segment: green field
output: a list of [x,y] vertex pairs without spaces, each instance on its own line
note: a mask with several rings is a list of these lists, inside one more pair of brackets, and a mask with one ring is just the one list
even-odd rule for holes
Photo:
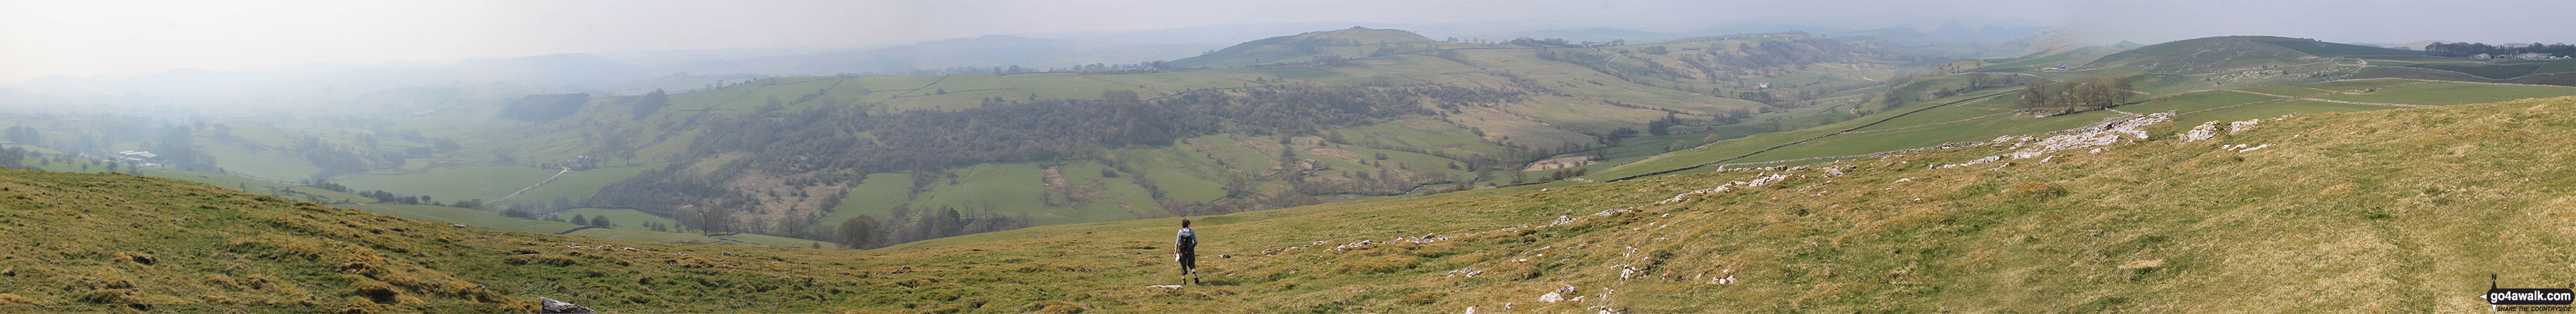
[[2366,79],[2362,80],[2355,80],[2331,82],[2301,85],[2301,86],[2327,90],[2344,91],[2355,91],[2368,88],[2379,87],[2384,87],[2417,82],[2413,80],[2393,79]]
[[2268,86],[2264,87],[2244,88],[2238,89],[2243,91],[2297,97],[2300,96],[2308,96],[2329,93],[2333,91],[2315,88],[2311,88],[2298,86]]
[[[674,220],[630,209],[586,208],[577,208],[556,212],[550,215],[558,218],[571,219],[578,216],[588,219],[598,217],[608,217],[612,227],[642,229],[644,224],[648,222],[671,226],[679,226]],[[575,222],[573,223],[587,225],[586,223]]]
[[2509,85],[2439,82],[2383,89],[2377,92],[2357,94],[2344,94],[2324,96],[2319,98],[2348,101],[2432,105],[2452,105],[2501,101],[2528,98],[2540,98],[2576,95],[2576,87]]
[[442,206],[383,204],[356,204],[343,207],[410,219],[447,224],[462,224],[475,227],[521,232],[542,233],[554,233],[572,229],[580,226],[574,224],[523,219],[507,217],[494,212]]
[[1963,105],[1946,106],[1922,111],[1902,116],[1860,129],[1855,131],[1868,131],[1912,127],[1928,124],[1951,122],[2001,113],[2010,113],[2008,110],[1968,107]]
[[2094,123],[2116,115],[2107,111],[2092,111],[2077,114],[2040,118],[2012,115],[1991,117],[1967,122],[1884,132],[1830,136],[1749,156],[1737,162],[1785,160],[1812,157],[1856,155],[1934,146],[1946,143],[1990,140],[2000,136],[2046,132],[2067,129]]
[[2536,63],[2503,64],[2481,63],[2467,63],[2426,63],[2410,64],[2405,66],[2465,73],[2491,79],[2506,79],[2533,74],[2542,69],[2542,64]]
[[2224,106],[2235,105],[2275,99],[2280,99],[2273,97],[2247,93],[2228,91],[2208,91],[2155,98],[2136,104],[2123,106],[2116,108],[2121,110],[2140,113],[2149,113],[2170,111],[2179,112],[2189,112]]
[[[2556,263],[2528,263],[2570,253],[2576,234],[2551,209],[2576,191],[2576,169],[2552,166],[2576,161],[2576,151],[2494,147],[2548,147],[2576,134],[2576,97],[2432,108],[2303,115],[2187,144],[2165,136],[2002,167],[1927,168],[2010,152],[2010,147],[1988,146],[1917,152],[1890,159],[1810,164],[1843,170],[1705,172],[1594,184],[1559,183],[1197,217],[1203,282],[1175,289],[1168,251],[1175,218],[1057,225],[931,240],[865,251],[683,245],[595,238],[634,230],[596,229],[561,235],[475,229],[237,193],[211,186],[155,178],[0,170],[2,240],[0,265],[16,276],[0,283],[7,312],[171,311],[176,312],[528,312],[537,296],[569,301],[611,312],[1227,312],[1452,312],[1511,308],[1511,312],[2004,312],[2035,309],[2071,312],[2169,312],[2254,307],[2305,312],[2471,312],[2489,305],[2467,296],[2503,273],[2514,282],[2576,281]],[[1537,302],[1533,296],[1575,286],[1583,302]],[[733,241],[676,234],[658,240],[722,245]],[[2329,295],[2280,286],[2344,286]],[[1734,183],[1766,175],[1783,175],[1758,188]],[[2262,151],[2225,151],[2221,145],[2267,145]],[[1728,191],[1679,195],[1723,185]]]
[[398,194],[430,196],[437,200],[454,201],[474,199],[497,200],[557,174],[559,169],[536,169],[528,167],[504,166],[464,166],[417,174],[370,174],[338,179],[337,183],[343,184],[357,190],[375,190],[392,191]]
[[2576,72],[2576,58],[2569,60],[2565,60],[2553,61],[2546,63],[2535,72],[2542,73],[2555,73]]
[[2172,125],[2182,127],[2195,126],[2207,121],[2239,121],[2253,119],[2272,118],[2296,114],[2300,115],[2336,112],[2368,111],[2373,110],[2400,109],[2399,107],[2348,104],[2301,100],[2288,100],[2243,106],[2183,115],[2176,118]]

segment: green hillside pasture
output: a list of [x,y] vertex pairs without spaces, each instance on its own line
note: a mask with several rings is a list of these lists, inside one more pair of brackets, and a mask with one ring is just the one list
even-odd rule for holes
[[911,185],[910,174],[902,173],[880,173],[868,175],[856,186],[847,191],[835,208],[816,222],[819,227],[835,228],[846,220],[864,215],[871,216],[881,221],[892,218],[888,215],[895,205],[908,203],[912,201],[906,198]]
[[695,103],[681,103],[674,99],[673,109],[697,109],[721,111],[729,110],[743,114],[751,114],[768,104],[768,99],[775,96],[782,105],[790,104],[805,96],[825,91],[843,80],[839,78],[823,78],[801,77],[799,78],[781,78],[765,79],[760,82],[769,84],[758,86],[736,98],[727,99],[720,103],[709,104]]
[[524,219],[508,217],[493,212],[462,208],[422,205],[370,204],[337,205],[338,206],[410,219],[449,224],[462,224],[470,226],[501,230],[538,233],[553,233],[580,227],[574,224]]
[[2069,115],[2041,118],[2013,115],[1991,117],[1967,122],[1896,131],[1830,136],[1753,155],[1735,162],[1748,162],[1782,160],[1812,157],[1857,155],[1934,146],[1946,143],[1990,140],[2001,136],[2049,132],[2077,127],[2098,122],[2118,114],[2105,111],[2093,111]]
[[[635,176],[645,170],[662,168],[667,163],[652,163],[648,164],[607,167],[566,173],[549,183],[529,189],[510,202],[542,202],[557,199],[570,199],[576,201],[587,199],[608,185]],[[497,197],[489,200],[497,200]]]
[[2576,72],[2576,59],[2563,60],[2553,61],[2546,63],[2535,72],[2540,73],[2553,73]]
[[[2136,90],[2156,94],[2173,94],[2215,89],[2236,89],[2301,84],[2321,82],[2326,78],[2310,77],[2307,73],[2325,72],[2331,78],[2412,77],[2408,76],[2370,76],[2344,77],[2342,73],[2367,72],[2371,69],[2392,68],[2388,67],[2358,67],[2362,61],[2356,60],[2338,60],[2333,62],[2311,63],[2278,66],[2260,71],[2252,75],[2246,75],[2242,72],[2231,72],[2214,75],[2181,75],[2147,74],[2133,80]],[[2087,75],[2074,72],[2050,72],[2041,75],[2067,79],[2076,79]],[[2410,69],[2421,72],[2438,72],[2419,69]],[[2086,71],[2092,73],[2102,71]]]
[[[1566,143],[1588,143],[1597,139],[1594,136],[1559,128],[1553,125],[1534,121],[1500,108],[1482,107],[1464,107],[1461,113],[1448,115],[1447,119],[1459,125],[1466,126],[1482,131],[1486,139],[1533,147],[1556,147]],[[1660,114],[1652,118],[1661,118]]]
[[1584,178],[1595,180],[1604,180],[1659,171],[1689,167],[1722,160],[1739,156],[1775,146],[1799,141],[1817,136],[1831,133],[1840,129],[1826,127],[1800,130],[1766,133],[1722,141],[1696,149],[1683,150],[1626,164],[1619,165],[1608,170],[1596,171]]
[[2432,80],[2463,81],[2488,81],[2488,79],[2461,73],[2410,67],[2377,66],[2364,68],[2350,76],[2350,78],[2394,78]]
[[668,243],[690,245],[737,246],[756,246],[748,243],[726,240],[693,233],[654,232],[649,230],[613,228],[589,228],[567,234],[572,235],[631,241]]
[[2328,95],[2318,98],[2362,102],[2391,103],[2429,105],[2451,105],[2492,102],[2528,98],[2541,98],[2576,95],[2576,88],[2550,86],[2504,85],[2444,82],[2430,83],[2383,89],[2373,93]]
[[241,145],[250,144],[229,140],[202,140],[196,145],[202,152],[215,157],[217,166],[228,172],[252,176],[282,180],[299,180],[309,178],[322,171],[299,155],[285,155],[278,151],[254,152]]
[[1033,224],[1053,224],[1080,221],[1086,217],[1082,214],[1059,207],[1046,206],[1039,197],[1048,190],[1042,184],[1042,176],[1036,165],[1025,163],[981,164],[947,170],[958,178],[954,181],[940,179],[930,185],[931,190],[920,195],[911,205],[915,213],[931,213],[940,206],[948,206],[968,215],[975,215],[990,206],[993,214],[1012,216],[1028,215]]
[[2392,86],[2409,83],[2419,82],[2415,80],[2397,79],[2365,79],[2363,80],[2351,80],[2309,84],[2300,86],[2329,90],[2344,91],[2355,91],[2368,88]]
[[1347,136],[1363,136],[1377,139],[1388,145],[1433,149],[1444,148],[1450,149],[1448,154],[1465,154],[1471,152],[1498,152],[1503,148],[1487,141],[1461,126],[1443,121],[1424,118],[1408,118],[1339,130]]
[[2543,63],[2518,63],[2500,64],[2490,63],[2460,62],[2458,63],[2424,63],[2410,64],[2405,66],[2465,73],[2491,79],[2508,79],[2533,74],[2543,68]]
[[1743,100],[1713,97],[1663,88],[1624,83],[1619,79],[1579,65],[1537,59],[1531,52],[1520,50],[1463,50],[1459,55],[1482,64],[1511,64],[1513,74],[1544,82],[1563,82],[1568,84],[1545,87],[1554,91],[1574,96],[1616,100],[1633,105],[1644,106],[1672,107],[1676,109],[1706,113],[1713,108],[1755,108],[1762,104]]
[[[672,226],[678,226],[677,221],[631,209],[605,208],[575,208],[554,213],[550,216],[568,219],[578,216],[588,219],[595,217],[607,216],[613,227],[642,229],[647,221]],[[584,222],[575,222],[575,224],[588,225]]]
[[[1154,182],[1157,187],[1165,192],[1166,198],[1187,202],[1209,201],[1224,196],[1221,183],[1214,180],[1223,176],[1226,168],[1213,159],[1205,158],[1206,154],[1189,145],[1176,145],[1151,149],[1130,149],[1120,151],[1121,161],[1130,169],[1144,172],[1144,176]],[[1133,173],[1125,173],[1121,175],[1137,175]]]
[[2308,40],[2257,40],[2262,42],[2316,56],[2331,57],[2364,56],[2403,56],[2422,55],[2426,52],[2355,45]]
[[[1071,162],[1060,167],[1060,172],[1077,189],[1086,193],[1097,192],[1102,194],[1082,201],[1073,208],[1083,214],[1084,222],[1096,222],[1169,217],[1169,213],[1153,200],[1150,192],[1128,180],[1128,174],[1123,173],[1114,178],[1100,176],[1101,171],[1109,167],[1098,162]],[[1059,193],[1057,202],[1063,202],[1064,196]]]
[[2344,112],[2397,109],[2402,107],[2348,104],[2303,100],[2288,100],[2243,106],[2197,113],[2180,116],[2170,125],[2175,134],[2208,121],[2237,121],[2277,117],[2296,114],[2300,115],[2333,112]]
[[2289,96],[2306,96],[2330,93],[2331,91],[2313,88],[2294,86],[2268,86],[2264,87],[2240,88],[2237,90],[2260,93]]
[[1863,128],[1856,131],[1883,130],[1918,126],[1928,124],[1950,122],[2007,112],[2007,110],[1979,108],[1953,105],[1929,109],[1898,117]]
[[[2018,102],[2019,97],[2015,95],[2000,95],[1995,97],[1958,104],[1957,106],[1989,109],[2012,110],[2019,110],[2023,105]],[[1983,93],[1976,93],[1970,95],[1978,95]]]
[[[709,90],[695,92],[675,93],[667,90],[670,105],[657,113],[666,113],[681,110],[697,110],[717,107],[728,101],[734,101],[759,90],[777,78],[767,78],[753,81],[748,83],[738,82],[725,82],[735,85]],[[595,105],[587,109],[602,109]]]
[[[1032,164],[991,164],[954,169],[961,177],[960,184],[952,185],[942,178],[914,199],[907,199],[911,185],[910,174],[894,173],[872,174],[847,192],[837,207],[816,221],[817,225],[828,230],[849,219],[865,215],[881,220],[892,219],[891,210],[898,205],[908,206],[917,215],[942,206],[958,208],[963,212],[970,208],[979,209],[990,201],[997,213],[1017,217],[1025,214],[1036,224],[1115,221],[1169,216],[1145,190],[1129,182],[1124,173],[1118,178],[1102,178],[1099,173],[1103,166],[1093,162],[1074,162],[1062,166],[1061,171],[1068,181],[1085,191],[1102,193],[1100,198],[1089,199],[1075,207],[1062,206],[1066,196],[1044,185],[1042,173]],[[1039,193],[1048,193],[1056,205],[1047,204],[1040,199]]]
[[481,165],[459,167],[417,174],[367,174],[341,178],[337,182],[357,190],[380,190],[409,195],[426,195],[443,202],[448,202],[472,199],[496,200],[557,174],[558,170],[511,166],[495,166]]
[[2073,57],[2079,53],[2075,51],[2069,51],[2051,55],[1990,61],[1995,63],[1974,69],[1972,71],[1991,72],[2018,72],[2035,70],[2039,68],[2052,67],[2061,63],[2070,63],[2070,67],[2074,65]]
[[715,238],[753,244],[777,247],[800,248],[833,248],[834,244],[826,242],[761,234],[742,233],[713,236]]
[[[322,203],[371,202],[376,200],[352,194],[290,184],[283,184],[231,175],[197,172],[151,169],[143,169],[142,174],[148,176],[169,178],[208,184],[228,189],[242,190],[250,193],[272,195],[282,195],[289,199],[300,201],[306,201],[313,197],[319,196]],[[79,172],[79,165],[75,164],[55,163],[44,168],[49,171]],[[104,167],[92,166],[90,172],[103,171]]]
[[[1700,148],[1680,151],[1620,165],[1604,171],[1597,171],[1583,178],[1595,180],[1604,180],[1627,176],[1688,167],[1735,157],[1772,147],[1832,133],[1900,115],[1918,109],[1961,101],[1990,93],[2005,90],[2010,87],[2001,87],[1973,91],[1957,95],[1913,103],[1860,118],[1809,128],[1758,134],[1720,141]],[[1980,123],[1959,123],[1951,125],[1977,125]],[[1736,126],[1720,127],[1722,131]],[[1754,161],[1748,159],[1729,162]]]
[[2179,112],[2189,112],[2211,108],[2242,104],[2275,99],[2279,98],[2248,93],[2221,90],[2184,94],[2152,99],[2136,104],[2117,107],[2121,110],[2139,113],[2149,113],[2170,111]]

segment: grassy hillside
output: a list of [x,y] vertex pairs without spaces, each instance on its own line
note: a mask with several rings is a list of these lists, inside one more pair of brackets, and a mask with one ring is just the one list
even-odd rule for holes
[[1173,66],[1188,68],[1209,67],[1229,67],[1276,63],[1302,63],[1310,61],[1317,56],[1326,56],[1348,58],[1371,56],[1375,48],[1388,44],[1434,44],[1433,40],[1411,32],[1399,30],[1355,27],[1342,30],[1312,32],[1296,35],[1274,37],[1248,42],[1198,56],[1170,61]]
[[[1253,208],[1219,188],[1241,176],[1269,202],[1296,203],[1276,191],[1322,191],[1300,196],[1326,201],[1411,193],[1456,182],[1507,183],[1529,160],[1574,158],[1606,145],[1607,165],[1735,137],[1849,120],[1872,86],[1912,65],[1868,56],[1885,49],[1837,46],[1829,41],[1792,34],[1695,40],[1599,49],[1552,48],[1543,53],[1528,46],[1437,42],[1400,30],[1344,29],[1259,40],[1151,71],[1013,73],[909,77],[796,77],[727,82],[703,90],[674,91],[663,108],[638,108],[647,96],[593,98],[568,117],[544,122],[497,121],[458,139],[466,148],[391,169],[344,176],[336,181],[361,189],[380,189],[452,200],[496,200],[526,188],[526,194],[498,206],[594,200],[600,190],[654,169],[675,166],[702,173],[763,155],[691,150],[702,135],[723,131],[709,122],[753,118],[787,121],[821,112],[883,116],[914,112],[961,112],[995,104],[1054,101],[1097,101],[1109,94],[1132,91],[1144,102],[1186,99],[1193,95],[1271,95],[1288,88],[1326,88],[1402,92],[1443,88],[1472,90],[1426,98],[1421,105],[1434,112],[1380,117],[1359,125],[1339,125],[1289,133],[1233,131],[1196,135],[1166,144],[1114,147],[1072,158],[1004,160],[929,170],[929,180],[912,180],[919,169],[812,169],[775,173],[748,173],[724,187],[762,200],[736,217],[760,233],[814,235],[852,217],[882,218],[947,208],[1044,224],[1112,221]],[[1668,117],[1688,121],[1668,135],[1642,135],[1604,143],[1602,137],[1619,129],[1645,130],[1647,122]],[[603,168],[566,173],[553,181],[554,169],[533,167],[579,156],[598,157]],[[817,182],[806,176],[849,178],[822,185],[775,186],[759,182]],[[1331,63],[1251,64],[1310,60],[1312,55],[1339,56]],[[1744,66],[1793,56],[1798,66]],[[1309,159],[1318,168],[1293,174],[1284,165],[1305,165]],[[847,136],[878,142],[879,134],[861,131]],[[1763,102],[1748,101],[1746,92],[1768,93]],[[575,204],[583,206],[632,207],[618,204]],[[1478,98],[1477,93],[1518,97]]]
[[[2576,279],[2544,261],[2567,254],[2570,195],[2576,191],[2576,153],[2529,149],[2576,139],[2576,97],[2430,108],[2299,115],[2202,142],[2125,139],[2096,154],[2070,150],[1990,166],[1927,168],[2013,151],[2012,145],[1983,145],[1784,170],[1701,173],[1610,183],[1494,189],[1413,198],[1351,202],[1199,218],[1207,286],[1147,287],[1175,283],[1166,250],[1172,219],[1050,226],[928,241],[868,252],[700,247],[468,229],[255,196],[172,179],[0,169],[0,235],[17,244],[1,249],[0,311],[528,311],[534,297],[551,297],[618,312],[759,311],[794,312],[1455,312],[1655,312],[1788,311],[1798,312],[2069,311],[2197,312],[2253,307],[2322,312],[2427,312],[2484,310],[2473,296],[2497,274],[2503,286],[2547,286]],[[1542,295],[1563,290],[1565,302],[1541,302]],[[2338,287],[2330,295],[2304,287]]]
[[[1846,122],[1797,131],[1773,133],[1720,142],[1690,150],[1679,151],[1597,171],[1586,179],[1605,180],[1714,163],[1771,165],[1765,162],[1809,160],[1815,158],[1846,159],[1869,154],[1988,139],[2005,135],[2050,131],[2088,125],[2119,114],[2104,110],[2056,117],[2034,117],[2012,113],[2014,95],[2006,94],[1981,99],[1976,96],[2012,91],[2009,87],[1967,91],[1957,96],[1930,100]],[[2149,95],[2132,98],[2132,104],[2111,108],[2130,113],[2178,112],[2182,121],[2238,120],[2281,115],[2390,109],[2576,95],[2576,87],[2419,81],[2399,79],[2374,79],[2194,92],[2174,95]]]

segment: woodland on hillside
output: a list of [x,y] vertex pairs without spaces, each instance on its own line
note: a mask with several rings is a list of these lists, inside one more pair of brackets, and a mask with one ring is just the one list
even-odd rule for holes
[[[1520,91],[1435,85],[1400,87],[1349,87],[1295,84],[1230,90],[1197,90],[1152,100],[1139,100],[1132,91],[1107,91],[1102,100],[985,98],[982,107],[943,111],[923,110],[881,113],[855,107],[822,107],[776,117],[753,115],[711,118],[699,122],[708,131],[690,142],[671,164],[610,185],[584,202],[584,206],[631,208],[675,218],[690,227],[715,232],[752,231],[821,240],[844,237],[819,230],[789,230],[793,221],[740,226],[730,210],[757,210],[769,191],[739,188],[729,183],[749,175],[776,179],[791,188],[856,185],[867,173],[914,172],[915,193],[937,180],[946,168],[984,163],[1073,159],[1116,147],[1169,145],[1180,138],[1227,132],[1259,136],[1310,135],[1329,128],[1362,125],[1396,117],[1431,115],[1463,106],[1510,101],[1523,97]],[[921,208],[923,219],[886,217],[879,245],[1027,226],[1027,221],[981,214],[975,209]],[[1305,193],[1242,198],[1214,203],[1165,199],[1148,181],[1139,181],[1160,200],[1192,216],[1312,203]],[[1490,155],[1452,156],[1476,167],[1498,167],[1512,163]],[[1309,185],[1299,189],[1309,193],[1352,192],[1346,189]],[[1533,152],[1514,158],[1527,159],[1547,154]]]

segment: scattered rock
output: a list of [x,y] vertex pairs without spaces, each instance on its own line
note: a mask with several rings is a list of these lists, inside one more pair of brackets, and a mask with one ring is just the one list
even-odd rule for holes
[[2251,120],[2231,122],[2229,125],[2229,134],[2233,134],[2247,130],[2260,123],[2263,119],[2255,119]]
[[451,224],[451,227],[458,228],[467,228],[467,226],[463,224]]
[[2184,142],[2190,142],[2210,139],[2216,137],[2216,131],[2219,121],[2209,121],[2193,128],[2179,138]]
[[1475,306],[1471,306],[1466,308],[1466,309],[1463,314],[1474,314],[1478,313],[1477,309],[1479,308]]
[[6,269],[0,269],[0,276],[7,276],[14,277],[15,275],[14,268],[8,268]]
[[548,298],[540,297],[540,313],[598,313],[596,310],[575,304],[560,301]]
[[[1538,298],[1540,302],[1552,303],[1570,301],[1565,298],[1566,295],[1573,295],[1579,293],[1572,285],[1566,285],[1554,291],[1544,294]],[[1577,299],[1582,298],[1578,296]]]

